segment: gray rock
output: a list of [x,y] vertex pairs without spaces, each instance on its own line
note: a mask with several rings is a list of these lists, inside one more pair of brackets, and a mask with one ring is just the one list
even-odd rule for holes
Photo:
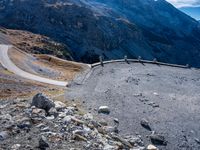
[[41,93],[39,93],[35,95],[32,100],[31,106],[34,106],[38,108],[43,109],[47,112],[53,107],[55,107],[55,106],[54,102]]
[[45,128],[46,127],[45,124],[41,123],[37,125],[36,128]]
[[20,144],[14,144],[11,148],[11,150],[19,150],[21,146]]
[[55,118],[52,114],[51,116],[47,116],[46,119],[49,120],[54,120]]
[[167,145],[167,141],[166,141],[164,136],[157,134],[153,134],[149,136],[151,141],[154,145]]
[[59,101],[56,101],[54,102],[56,110],[59,111],[65,108],[66,107],[66,103],[65,105],[64,103]]
[[200,140],[197,138],[195,138],[196,143],[200,145]]
[[36,108],[34,107],[36,106],[32,106],[32,110],[31,115],[32,117],[39,116],[37,117],[45,118],[46,114],[46,111],[42,109]]
[[136,146],[136,145],[139,146],[144,146],[144,142],[142,141],[141,136],[127,136],[126,138],[127,140],[131,145]]
[[46,148],[49,148],[49,145],[46,138],[43,136],[39,139],[39,144],[38,148],[42,150],[46,150]]
[[61,120],[65,123],[63,124],[69,124],[70,123],[72,119],[71,120],[71,116],[66,116]]
[[53,107],[49,110],[47,115],[51,116],[52,114],[56,119],[59,114],[56,109],[56,108]]
[[27,129],[31,128],[31,123],[28,121],[24,122],[23,122],[17,125],[18,128],[23,129]]
[[119,131],[117,127],[116,126],[112,127],[114,126],[104,126],[103,129],[104,129],[106,133],[114,133],[112,132],[117,133],[119,132]]
[[9,136],[9,132],[7,131],[1,131],[0,134],[0,141],[6,140]]
[[148,121],[146,119],[142,119],[140,123],[142,127],[143,127],[148,130],[151,131],[151,128]]
[[110,114],[110,108],[107,106],[100,106],[98,110],[98,113],[109,114]]
[[50,131],[49,127],[45,127],[39,130],[42,132],[49,132]]
[[114,123],[119,124],[119,121],[116,117],[114,120]]

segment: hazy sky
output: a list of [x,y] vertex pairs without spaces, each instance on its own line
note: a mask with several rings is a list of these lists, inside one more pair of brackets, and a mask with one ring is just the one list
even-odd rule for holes
[[200,0],[166,0],[169,2],[174,5],[174,6],[178,8],[185,13],[189,15],[197,20],[200,20]]
[[196,7],[200,6],[200,0],[166,0],[171,3],[175,6],[179,8],[182,7]]

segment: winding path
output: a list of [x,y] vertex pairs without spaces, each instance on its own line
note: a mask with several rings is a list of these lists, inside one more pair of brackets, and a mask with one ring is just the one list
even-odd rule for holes
[[17,75],[21,76],[21,77],[35,81],[36,81],[49,84],[59,86],[65,86],[69,83],[67,82],[54,80],[42,77],[35,75],[32,74],[24,71],[17,67],[10,59],[8,55],[8,49],[12,47],[13,46],[9,45],[0,44],[0,62],[3,66],[5,68]]

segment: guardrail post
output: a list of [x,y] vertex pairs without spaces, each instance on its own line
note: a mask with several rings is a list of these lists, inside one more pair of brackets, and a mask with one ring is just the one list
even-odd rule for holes
[[155,58],[154,57],[153,61],[155,64],[158,63],[157,59]]
[[138,61],[141,62],[141,56],[138,56]]
[[124,60],[127,64],[128,62],[129,64],[127,56],[125,54],[124,59]]
[[99,60],[102,67],[104,66],[103,61],[103,57],[101,56],[99,56]]

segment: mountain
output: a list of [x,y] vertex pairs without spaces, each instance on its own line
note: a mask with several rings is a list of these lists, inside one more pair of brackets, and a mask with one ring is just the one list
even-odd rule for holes
[[181,64],[189,64],[196,67],[200,67],[200,26],[198,22],[180,11],[164,0],[91,0],[39,0],[35,1],[27,0],[3,0],[0,4],[0,26],[11,29],[27,30],[36,34],[42,34],[60,43],[64,43],[68,47],[70,52],[75,60],[90,63],[98,61],[99,55],[103,55],[105,59],[112,59],[123,58],[125,54],[130,58],[136,58],[139,56],[151,60],[156,57],[159,61]]
[[197,20],[200,20],[200,7],[181,7],[180,10],[189,15]]

